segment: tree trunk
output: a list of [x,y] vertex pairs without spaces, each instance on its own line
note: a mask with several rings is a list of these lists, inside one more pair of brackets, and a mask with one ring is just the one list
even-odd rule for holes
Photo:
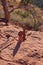
[[6,0],[1,0],[3,8],[5,13],[5,15],[6,22],[5,22],[7,26],[10,18],[10,16],[8,11],[8,7],[6,3]]

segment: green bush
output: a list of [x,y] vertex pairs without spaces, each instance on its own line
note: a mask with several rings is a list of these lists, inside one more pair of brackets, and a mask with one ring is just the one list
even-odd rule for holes
[[29,12],[27,11],[26,10],[23,14],[23,12],[18,10],[18,11],[15,12],[15,13],[23,18],[25,18],[29,16]]
[[20,3],[24,5],[28,5],[28,3],[34,3],[34,0],[21,0],[21,2]]
[[43,23],[41,21],[43,21],[43,20],[40,19],[42,18],[39,17],[35,19],[31,13],[30,12],[30,11],[18,9],[16,10],[15,11],[11,13],[11,20],[12,18],[14,22],[14,20],[18,21],[18,23],[22,24],[23,26],[23,24],[29,28],[31,28],[35,30],[35,31],[39,30],[40,25],[42,25]]
[[27,4],[31,1],[29,0],[21,0],[21,4],[22,3],[25,5],[29,5]]

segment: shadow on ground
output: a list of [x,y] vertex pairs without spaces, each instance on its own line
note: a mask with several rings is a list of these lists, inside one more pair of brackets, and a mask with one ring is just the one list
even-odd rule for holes
[[13,56],[15,56],[19,49],[22,42],[20,41],[18,41],[16,46],[13,51]]

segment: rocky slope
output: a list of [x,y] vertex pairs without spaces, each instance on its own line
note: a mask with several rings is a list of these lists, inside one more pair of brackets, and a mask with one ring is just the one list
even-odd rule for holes
[[[7,26],[0,27],[0,65],[43,65],[43,32],[38,31],[36,32],[37,31],[32,31],[26,30],[26,40],[23,42],[18,44],[18,32],[22,30],[23,29],[19,27],[14,25],[13,26],[11,25]],[[13,50],[15,53],[14,52],[15,55],[13,58]],[[17,48],[18,46],[18,50]],[[16,50],[15,51],[15,49],[16,49]]]

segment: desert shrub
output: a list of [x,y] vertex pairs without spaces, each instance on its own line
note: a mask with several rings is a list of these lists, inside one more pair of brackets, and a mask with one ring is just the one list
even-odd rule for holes
[[12,21],[17,20],[19,24],[20,22],[23,26],[24,23],[27,27],[33,27],[34,26],[34,22],[32,14],[28,11],[16,10],[15,12],[11,14],[11,19],[14,20]]
[[27,11],[23,12],[18,10],[18,11],[15,12],[15,13],[23,18],[25,18],[29,16],[29,12]]
[[29,1],[30,0],[21,0],[21,4],[22,3],[25,5],[27,5]]
[[14,22],[14,20],[18,21],[18,23],[19,23],[23,25],[23,24],[29,28],[30,30],[32,28],[33,29],[37,31],[37,29],[38,31],[41,24],[42,26],[42,22],[41,21],[43,21],[43,20],[41,20],[41,17],[35,18],[33,16],[30,12],[30,11],[18,9],[16,10],[15,11],[11,13],[11,18]]
[[40,25],[39,26],[39,22],[35,21],[34,24],[34,30],[36,30],[37,31]]
[[21,4],[22,3],[25,5],[29,5],[27,4],[33,1],[31,0],[21,0]]

